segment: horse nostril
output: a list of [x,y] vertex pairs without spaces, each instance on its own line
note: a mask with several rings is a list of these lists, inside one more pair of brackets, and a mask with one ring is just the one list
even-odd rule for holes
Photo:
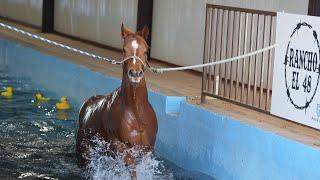
[[138,77],[142,77],[144,73],[142,72],[144,71],[139,71],[138,73]]
[[129,76],[134,77],[142,77],[144,73],[142,72],[144,71],[140,71],[130,70],[128,72]]
[[136,72],[133,70],[129,70],[128,72],[129,76],[134,77],[135,77]]
[[131,71],[130,69],[128,73],[129,75],[129,76],[133,77],[137,77],[138,75],[137,71],[131,69]]

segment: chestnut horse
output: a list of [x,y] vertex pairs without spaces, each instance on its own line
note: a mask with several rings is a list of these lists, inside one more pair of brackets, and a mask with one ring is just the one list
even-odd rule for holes
[[87,157],[89,152],[88,143],[96,136],[98,136],[107,142],[111,142],[111,151],[124,153],[124,163],[130,167],[131,171],[131,177],[135,178],[135,158],[127,150],[133,147],[140,147],[147,151],[152,151],[155,143],[157,130],[157,121],[155,113],[148,100],[148,96],[144,74],[147,63],[147,58],[148,46],[145,40],[149,36],[149,31],[146,26],[140,31],[135,33],[122,25],[121,30],[122,37],[124,41],[123,48],[123,73],[121,86],[116,90],[107,96],[101,95],[91,97],[84,103],[80,110],[79,119],[79,127],[76,140],[76,150],[80,166],[86,166],[89,160]]

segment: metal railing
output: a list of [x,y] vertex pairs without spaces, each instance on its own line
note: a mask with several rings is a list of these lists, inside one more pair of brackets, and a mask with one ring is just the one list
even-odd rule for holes
[[[207,4],[206,13],[204,56],[204,63],[209,63],[236,56],[243,55],[261,48],[275,44],[276,17],[276,13],[263,11],[212,5]],[[270,110],[272,90],[272,76],[274,57],[274,49],[245,58],[239,59],[235,61],[211,67],[207,67],[203,68],[202,92],[201,102],[204,103],[207,96],[215,97],[264,111],[269,112]]]

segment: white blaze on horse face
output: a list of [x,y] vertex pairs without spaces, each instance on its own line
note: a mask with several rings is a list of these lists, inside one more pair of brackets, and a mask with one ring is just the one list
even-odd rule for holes
[[[139,47],[139,43],[138,45],[137,39],[133,39],[131,42],[131,46],[133,51],[133,55],[129,57],[132,58],[133,65],[136,65],[137,60],[141,61],[142,64],[144,64],[142,60],[137,56],[137,50]],[[139,70],[139,75],[135,74],[133,74],[129,73],[131,71],[129,70],[128,70],[128,74],[127,74],[129,78],[129,80],[133,83],[139,83],[142,78],[140,71]],[[132,69],[130,70],[136,71],[137,71],[138,70]],[[138,72],[134,72],[136,73]],[[142,74],[143,76],[143,73]]]
[[133,40],[131,44],[131,45],[133,49],[134,54],[133,63],[134,65],[136,62],[136,57],[135,59],[137,48],[138,50],[139,44],[138,45],[137,40]]

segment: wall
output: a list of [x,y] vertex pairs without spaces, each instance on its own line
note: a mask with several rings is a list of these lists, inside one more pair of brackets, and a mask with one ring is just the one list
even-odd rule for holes
[[[308,0],[196,0],[154,0],[153,30],[152,37],[152,57],[174,64],[182,66],[187,65],[202,63],[204,35],[205,11],[205,4],[210,3],[219,5],[232,6],[270,11],[283,11],[302,14],[306,14],[308,9]],[[122,22],[133,30],[136,30],[137,16],[138,0],[55,0],[55,30],[58,32],[104,44],[112,47],[121,48],[120,26]],[[42,0],[2,0],[0,3],[0,16],[4,16],[41,27],[41,18]]]
[[12,19],[32,25],[39,27],[41,27],[42,23],[42,0],[1,0],[0,3],[0,16]]
[[125,25],[133,30],[136,30],[137,18],[137,12],[138,0],[55,0],[55,22],[54,26],[56,31],[73,36],[107,45],[113,47],[122,48],[122,42],[120,34],[120,29],[122,21]]
[[229,6],[272,11],[276,12],[278,11],[282,11],[301,14],[307,14],[308,8],[308,0],[196,0],[154,0],[153,30],[152,37],[152,49],[151,53],[152,57],[174,64],[181,65],[181,66],[202,63],[204,40],[205,10],[206,3]]
[[[320,179],[320,150],[283,137],[271,132],[266,131],[240,122],[227,116],[208,111],[200,107],[189,104],[185,101],[183,97],[172,97],[156,93],[149,91],[149,99],[156,112],[158,120],[159,128],[157,136],[156,151],[163,157],[183,168],[190,170],[202,172],[218,179],[243,179],[247,180],[266,179],[280,180],[287,179]],[[92,95],[102,93],[109,92],[115,88],[120,84],[119,80],[114,78],[105,76],[99,73],[94,72],[82,66],[76,65],[71,63],[66,60],[61,60],[57,58],[6,40],[0,39],[0,66],[8,66],[12,75],[30,78],[35,83],[42,87],[61,95],[62,94],[72,98],[77,104],[81,104],[83,100]]]

